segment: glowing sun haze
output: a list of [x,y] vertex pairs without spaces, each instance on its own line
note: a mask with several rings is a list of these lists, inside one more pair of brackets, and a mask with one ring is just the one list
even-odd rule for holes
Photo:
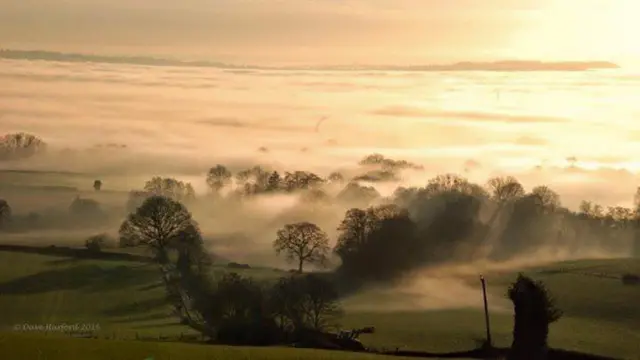
[[214,58],[223,61],[285,63],[382,63],[391,64],[472,60],[490,60],[506,58],[551,59],[602,59],[631,64],[640,58],[640,24],[632,16],[640,12],[640,2],[635,0],[316,0],[186,0],[182,1],[104,0],[0,0],[0,42],[4,47],[86,52],[132,54],[147,53],[180,57]]
[[[640,179],[640,163],[630,155],[640,152],[640,76],[625,67],[640,60],[640,24],[632,16],[640,13],[640,0],[111,0],[0,0],[0,47],[116,55],[150,55],[183,59],[196,58],[257,65],[288,64],[406,64],[509,59],[556,60],[605,60],[622,64],[623,70],[549,73],[529,72],[297,71],[236,70],[201,67],[158,67],[123,64],[0,60],[0,132],[28,131],[59,147],[86,147],[113,142],[156,155],[177,157],[180,161],[157,160],[148,167],[173,165],[175,174],[196,173],[217,162],[228,163],[232,157],[261,162],[276,161],[291,170],[333,171],[372,153],[428,164],[428,174],[464,171],[474,182],[505,172],[515,175],[528,187],[545,183],[558,190],[566,204],[576,205],[586,198],[611,205],[629,203]],[[86,164],[75,159],[64,159],[76,168],[106,167],[105,162],[89,157]],[[128,171],[140,172],[143,161],[125,154]],[[313,129],[321,117],[330,117],[320,131]],[[427,174],[420,174],[411,185],[424,184]],[[479,163],[470,170],[465,164],[472,160]],[[566,158],[578,158],[572,168]],[[256,151],[260,147],[268,148],[268,153]]]

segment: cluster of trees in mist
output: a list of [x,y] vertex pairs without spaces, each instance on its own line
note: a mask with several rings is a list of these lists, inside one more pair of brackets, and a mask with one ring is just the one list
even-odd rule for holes
[[32,134],[21,132],[17,133],[13,133],[4,135],[0,137],[0,161],[17,160],[26,159],[45,152],[47,148],[47,143],[40,138]]
[[[197,196],[192,184],[172,178],[154,177],[146,182],[142,190],[132,190],[121,212],[111,213],[94,199],[77,197],[70,205],[67,223],[88,227],[119,219],[135,210],[148,198],[156,195],[167,197],[191,207],[203,204],[216,204],[220,209],[232,203],[278,194],[300,195],[301,204],[317,206],[340,204],[342,209],[347,209],[337,230],[332,251],[327,251],[339,258],[341,270],[356,277],[366,276],[375,279],[393,278],[416,267],[449,261],[479,259],[504,260],[545,247],[552,252],[556,250],[575,254],[587,248],[623,255],[635,246],[635,255],[639,252],[640,209],[636,208],[604,207],[585,200],[576,212],[563,207],[559,195],[548,186],[538,186],[528,191],[513,177],[494,177],[483,185],[473,183],[463,177],[453,174],[440,175],[428,180],[424,187],[398,187],[391,196],[383,197],[371,183],[399,177],[402,171],[408,169],[421,170],[419,166],[406,161],[389,159],[379,154],[371,154],[358,163],[366,172],[349,177],[337,171],[324,176],[309,171],[299,170],[281,172],[259,165],[234,172],[224,165],[217,165],[208,170],[204,179],[209,189],[209,195]],[[12,214],[10,204],[3,200],[0,204],[0,230],[44,228],[43,214],[32,213],[25,215]],[[315,224],[312,213],[307,221],[318,233],[308,237],[324,238],[327,234]],[[327,264],[328,254],[308,256],[319,264]],[[288,231],[302,232],[304,223],[294,223]],[[104,185],[97,179],[93,186],[98,192]],[[378,263],[374,270],[368,267],[368,263]]]
[[[347,210],[338,228],[334,248],[330,249],[328,235],[310,220],[285,225],[276,235],[276,250],[284,253],[302,269],[305,263],[324,265],[331,252],[340,259],[340,270],[344,276],[364,280],[389,280],[415,268],[444,262],[486,258],[499,261],[535,251],[542,247],[554,250],[578,253],[585,248],[623,255],[638,243],[639,213],[637,209],[618,207],[607,208],[585,201],[577,212],[562,206],[560,196],[547,186],[536,186],[528,192],[514,177],[498,177],[490,179],[484,187],[457,175],[447,174],[434,177],[423,187],[399,187],[391,197],[383,197],[371,186],[365,186],[354,180],[346,181],[340,173],[334,172],[325,177],[306,171],[287,172],[283,175],[259,166],[233,173],[222,164],[209,169],[206,180],[214,197],[206,197],[207,201],[229,201],[279,193],[299,193],[305,203],[325,203],[340,202],[360,205]],[[132,192],[127,208],[133,210],[151,195],[162,195],[187,204],[197,200],[192,185],[173,179],[156,177],[147,182],[145,190]],[[363,159],[362,163],[377,159],[412,166],[374,154]],[[331,195],[330,187],[337,185],[339,189]]]
[[[326,329],[338,325],[334,322],[342,312],[339,302],[339,295],[331,281],[317,274],[299,274],[286,276],[272,282],[258,282],[233,272],[226,273],[219,279],[212,278],[210,270],[212,255],[207,252],[198,226],[187,209],[182,203],[167,196],[151,195],[120,225],[119,235],[122,246],[145,246],[150,249],[159,268],[168,299],[181,323],[189,326],[213,341],[230,344],[268,345],[282,343],[292,343],[327,336]],[[333,336],[334,341],[349,341],[344,337]]]
[[[38,136],[30,133],[22,132],[11,133],[0,136],[0,161],[18,161],[39,156],[45,154],[50,148],[47,142]],[[113,143],[108,143],[104,144],[95,144],[93,150],[101,149],[114,150],[127,148],[127,144]],[[61,154],[66,155],[73,154],[74,150],[66,148],[62,150]]]
[[[119,218],[137,209],[143,201],[153,195],[165,196],[189,206],[204,203],[216,203],[223,207],[230,202],[277,194],[298,194],[303,204],[328,205],[338,203],[349,208],[339,226],[334,252],[340,258],[343,267],[351,268],[362,259],[381,257],[381,262],[399,262],[389,267],[410,267],[442,261],[472,259],[479,256],[502,260],[545,246],[575,253],[586,248],[621,254],[634,243],[638,252],[637,230],[640,225],[639,208],[605,207],[585,200],[576,212],[563,207],[559,195],[548,186],[538,186],[528,191],[513,177],[495,177],[482,186],[455,174],[445,174],[429,179],[423,187],[398,187],[392,196],[384,197],[373,186],[375,182],[399,179],[403,170],[422,170],[421,166],[402,160],[389,159],[379,154],[371,154],[359,162],[361,172],[347,177],[339,171],[324,176],[309,171],[297,170],[281,172],[259,165],[233,172],[223,164],[210,168],[204,179],[210,191],[209,196],[197,197],[191,184],[171,178],[155,177],[146,182],[142,190],[131,191],[122,213],[112,214],[93,199],[76,197],[69,206],[70,224],[91,226]],[[46,149],[46,143],[35,135],[18,133],[4,136],[0,142],[3,158],[26,158]],[[12,215],[10,205],[4,200],[0,205],[0,228],[10,228],[12,217],[17,228],[42,227],[42,214]],[[104,185],[97,179],[93,186],[98,192]]]

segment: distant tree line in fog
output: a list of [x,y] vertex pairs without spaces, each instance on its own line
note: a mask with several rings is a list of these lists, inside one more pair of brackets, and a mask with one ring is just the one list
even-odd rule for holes
[[[345,275],[374,281],[392,279],[418,267],[451,261],[485,258],[498,261],[533,252],[543,247],[576,254],[585,248],[623,254],[624,250],[634,247],[637,255],[640,220],[637,209],[620,207],[603,207],[585,200],[576,212],[563,207],[559,195],[547,186],[536,186],[528,192],[514,177],[498,177],[490,179],[483,187],[455,174],[440,175],[430,179],[424,187],[399,187],[390,197],[382,197],[373,187],[346,180],[337,172],[324,177],[307,171],[286,172],[282,175],[257,166],[233,174],[224,165],[216,165],[207,174],[206,179],[211,194],[198,198],[191,184],[171,178],[155,177],[146,182],[142,190],[131,191],[125,206],[127,213],[133,213],[148,199],[154,196],[166,197],[188,206],[204,202],[218,203],[224,207],[225,202],[240,201],[275,193],[299,194],[305,205],[318,206],[339,203],[353,208],[347,210],[339,226],[333,254],[340,259],[340,269]],[[68,221],[78,226],[93,226],[113,217],[94,199],[77,197],[70,205]],[[35,213],[24,215],[12,214],[10,204],[3,200],[0,204],[0,226],[7,231],[27,230],[43,224],[43,216]],[[306,232],[308,238],[325,239],[324,232],[314,224],[295,223],[286,225],[281,231],[294,237]],[[310,254],[300,267],[310,259],[326,259],[326,255]],[[280,244],[281,252],[289,258],[285,245]],[[332,196],[327,189],[332,186],[337,189]],[[368,265],[372,262],[378,265],[372,268]]]
[[47,149],[47,144],[40,137],[28,133],[20,132],[18,133],[13,133],[4,135],[0,137],[0,161],[15,160],[19,160],[29,158],[44,153]]
[[[635,254],[640,253],[640,206],[640,195],[636,195],[635,207],[606,207],[584,200],[577,211],[563,208],[560,196],[552,189],[541,184],[527,192],[517,179],[509,176],[492,178],[484,185],[476,184],[456,174],[443,174],[428,180],[424,187],[398,187],[391,196],[384,197],[360,175],[349,178],[337,171],[325,176],[304,170],[278,171],[259,165],[233,172],[227,166],[218,164],[207,171],[204,179],[209,189],[209,195],[197,197],[192,184],[172,178],[154,177],[146,182],[141,190],[132,190],[124,207],[125,213],[133,213],[151,196],[164,196],[189,206],[198,203],[223,203],[274,194],[297,194],[305,205],[321,206],[338,203],[349,208],[339,226],[334,253],[341,261],[343,271],[358,276],[359,267],[366,267],[367,259],[378,259],[376,270],[367,272],[369,277],[384,279],[422,265],[454,260],[468,260],[480,257],[502,261],[544,247],[575,253],[585,248],[617,253],[635,246]],[[70,205],[68,222],[75,226],[89,226],[122,216],[112,214],[93,199],[76,197]],[[421,170],[421,166],[402,160],[389,159],[380,154],[370,154],[359,162],[367,171],[364,175],[380,180],[398,177],[401,171],[406,169]],[[0,228],[7,230],[27,229],[34,227],[46,228],[43,214],[12,214],[10,204],[3,200],[0,204]],[[14,150],[15,154],[37,154],[36,149],[46,149],[43,141],[32,135],[20,133],[5,136],[2,149],[34,148],[28,151]],[[93,185],[97,192],[105,185],[97,179]]]

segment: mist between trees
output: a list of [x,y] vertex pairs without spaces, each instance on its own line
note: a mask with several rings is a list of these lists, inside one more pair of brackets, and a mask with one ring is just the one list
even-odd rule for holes
[[[382,196],[373,184],[401,177],[402,171],[422,171],[422,167],[406,161],[390,159],[374,153],[358,162],[364,173],[349,177],[339,172],[322,175],[303,170],[279,171],[257,165],[237,172],[222,164],[211,167],[203,178],[209,189],[208,194],[197,196],[191,184],[174,178],[157,176],[147,181],[142,189],[130,191],[119,205],[105,206],[91,196],[75,196],[66,212],[14,213],[8,200],[0,200],[0,231],[8,233],[79,229],[108,229],[118,235],[101,234],[90,237],[85,244],[90,251],[98,253],[109,247],[145,247],[159,268],[168,299],[180,321],[216,341],[236,344],[265,344],[306,341],[342,343],[339,347],[361,347],[352,341],[356,333],[336,335],[329,341],[326,329],[339,326],[337,320],[342,312],[339,299],[369,284],[391,284],[420,269],[481,259],[497,262],[543,253],[554,253],[558,256],[640,256],[640,208],[604,207],[585,201],[576,212],[563,207],[559,194],[543,184],[527,191],[515,177],[492,177],[485,185],[476,184],[456,174],[444,174],[431,178],[421,187],[398,187],[391,196]],[[295,266],[291,275],[271,282],[261,282],[232,272],[214,280],[209,269],[220,257],[216,250],[221,244],[241,250],[257,244],[267,244],[273,257],[279,256]],[[47,148],[41,140],[22,135],[4,138],[3,156],[18,159],[33,157]],[[95,198],[110,199],[109,183],[96,178],[91,184]],[[231,238],[220,229],[235,229],[245,240]]]
[[[337,268],[356,277],[373,281],[392,279],[416,268],[450,262],[484,259],[499,261],[542,251],[555,254],[560,258],[568,254],[575,256],[628,256],[640,253],[640,213],[638,208],[604,207],[585,200],[576,212],[563,207],[559,195],[551,188],[541,185],[526,191],[516,178],[508,176],[489,179],[484,185],[476,184],[456,174],[443,174],[427,180],[423,187],[398,187],[391,196],[382,196],[375,187],[391,179],[400,179],[404,171],[421,172],[423,167],[406,161],[390,159],[380,154],[372,154],[359,161],[359,173],[335,172],[325,175],[303,170],[277,171],[261,165],[234,171],[222,164],[211,167],[203,178],[209,189],[208,195],[197,196],[192,185],[177,179],[158,176],[147,181],[142,189],[130,191],[127,197],[109,192],[109,183],[98,179],[92,180],[96,196],[79,195],[72,200],[67,212],[46,210],[20,214],[11,210],[14,205],[5,200],[0,201],[0,229],[11,232],[81,229],[111,229],[152,195],[159,195],[181,202],[195,215],[206,238],[208,247],[232,245],[238,247],[257,242],[265,252],[277,236],[280,242],[276,248],[284,259],[293,261],[298,269],[306,265]],[[32,134],[8,134],[0,141],[3,158],[22,159],[39,156],[49,148],[44,141]],[[298,246],[297,256],[282,239],[285,235],[314,240],[318,248],[306,256],[304,247]]]

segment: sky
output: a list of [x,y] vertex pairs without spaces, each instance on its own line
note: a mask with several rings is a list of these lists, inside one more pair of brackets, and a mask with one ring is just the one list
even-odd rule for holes
[[623,64],[639,62],[640,58],[640,35],[640,24],[632,16],[640,12],[640,1],[634,0],[181,0],[0,0],[0,47],[131,55],[146,54],[250,63],[297,64],[399,64],[436,63],[470,60],[523,59],[558,60],[612,60]]

